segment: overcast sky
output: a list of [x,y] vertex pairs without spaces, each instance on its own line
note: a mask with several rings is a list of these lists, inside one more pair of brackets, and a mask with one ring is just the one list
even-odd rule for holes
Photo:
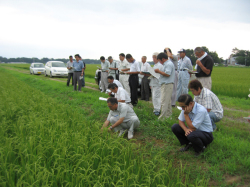
[[151,62],[153,52],[161,52],[166,47],[170,47],[175,55],[180,48],[193,49],[198,46],[206,46],[211,51],[216,51],[220,57],[227,59],[234,47],[249,50],[250,42],[250,0],[211,0],[207,1],[203,0],[176,0],[174,1],[166,0],[69,0],[0,0],[0,56],[7,57],[31,57],[68,58],[68,56],[78,53],[84,58],[98,59],[102,55],[106,57],[111,56],[117,60],[119,53],[131,53],[138,61],[145,54]]

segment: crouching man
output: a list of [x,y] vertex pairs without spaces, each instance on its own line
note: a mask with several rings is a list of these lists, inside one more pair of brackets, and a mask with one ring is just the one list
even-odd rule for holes
[[[182,146],[183,145],[187,145],[179,150],[182,152],[186,151],[191,147],[193,147],[195,151],[195,155],[198,156],[204,151],[208,144],[210,144],[213,140],[213,133],[212,135],[213,130],[210,118],[206,108],[199,104],[193,101],[192,97],[191,96],[187,94],[182,94],[178,99],[179,105],[182,109],[182,110],[178,118],[179,120],[179,124],[174,124],[172,127],[172,131],[178,139]],[[185,124],[186,121],[186,126]]]
[[108,129],[109,131],[113,130],[115,132],[120,131],[119,133],[119,137],[122,136],[128,129],[128,139],[134,138],[133,137],[134,129],[139,127],[140,123],[139,119],[132,108],[128,105],[124,103],[118,103],[117,99],[112,97],[107,100],[108,107],[110,108],[110,111],[107,119],[104,123],[102,129],[109,126],[110,122],[111,124],[111,125]]

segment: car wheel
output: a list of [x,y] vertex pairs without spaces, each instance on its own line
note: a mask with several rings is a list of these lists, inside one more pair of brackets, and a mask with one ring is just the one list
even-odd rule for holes
[[34,76],[34,72],[33,70],[33,74]]
[[47,76],[46,71],[44,72],[45,78]]
[[31,74],[32,74],[31,70],[30,73]]
[[50,72],[50,76],[52,79],[53,75],[52,77],[52,72]]

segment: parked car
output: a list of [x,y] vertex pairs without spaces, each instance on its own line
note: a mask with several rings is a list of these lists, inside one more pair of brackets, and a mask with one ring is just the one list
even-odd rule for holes
[[45,66],[45,76],[50,75],[50,77],[57,76],[68,76],[68,70],[65,65],[64,62],[60,61],[48,61]]
[[30,74],[44,74],[45,70],[45,67],[43,63],[35,62],[33,63],[31,63],[30,68]]

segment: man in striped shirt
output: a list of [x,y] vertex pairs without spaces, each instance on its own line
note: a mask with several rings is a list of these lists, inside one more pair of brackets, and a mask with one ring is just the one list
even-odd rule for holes
[[200,104],[206,108],[208,112],[212,123],[213,129],[214,130],[216,129],[216,125],[215,122],[219,122],[222,119],[223,115],[223,108],[218,98],[213,92],[206,88],[202,86],[202,85],[198,80],[194,80],[189,83],[189,87],[190,91],[194,94],[194,101]]

